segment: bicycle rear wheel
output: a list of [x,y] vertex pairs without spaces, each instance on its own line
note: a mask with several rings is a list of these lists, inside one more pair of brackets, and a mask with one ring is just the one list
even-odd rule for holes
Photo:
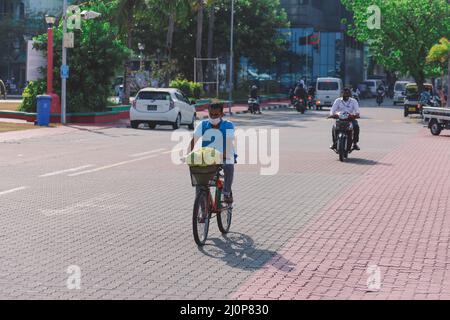
[[232,208],[230,204],[226,210],[222,210],[222,206],[221,197],[222,193],[220,189],[216,189],[216,201],[219,211],[217,215],[217,219],[218,227],[220,231],[222,234],[226,234],[229,232],[231,224],[232,216]]
[[203,246],[205,243],[208,235],[210,218],[210,200],[208,196],[208,192],[200,191],[196,196],[193,212],[193,234],[195,242],[199,246]]

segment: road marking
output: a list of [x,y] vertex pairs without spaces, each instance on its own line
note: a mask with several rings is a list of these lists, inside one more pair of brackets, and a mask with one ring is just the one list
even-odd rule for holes
[[183,151],[185,149],[175,149],[173,150],[162,152],[162,154],[169,154],[175,152]]
[[150,154],[155,153],[166,150],[164,148],[160,148],[160,149],[153,150],[145,152],[133,154],[129,156],[132,157],[138,157],[145,156]]
[[113,164],[106,166],[101,167],[94,169],[74,173],[67,176],[72,177],[87,174],[96,172],[112,168],[140,161],[156,157],[158,155],[150,155],[150,156],[138,158],[136,159],[125,161]]
[[91,167],[93,167],[93,165],[83,165],[85,166],[80,166],[80,167],[63,170],[58,171],[44,174],[39,176],[39,178],[41,178],[53,176],[66,173],[77,171]]
[[16,188],[0,192],[0,196],[3,195],[4,195],[15,192],[24,190],[28,188],[29,187],[20,187]]

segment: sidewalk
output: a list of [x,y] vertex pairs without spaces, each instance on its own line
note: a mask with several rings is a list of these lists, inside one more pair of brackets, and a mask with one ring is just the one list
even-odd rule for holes
[[231,298],[238,299],[450,299],[450,136],[433,137],[428,130],[424,129],[405,145],[385,157],[364,175],[359,181],[328,204],[324,211],[285,245],[266,266],[255,273]]

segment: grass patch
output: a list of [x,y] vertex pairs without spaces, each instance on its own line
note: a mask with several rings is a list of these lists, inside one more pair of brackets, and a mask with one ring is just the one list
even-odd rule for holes
[[0,122],[0,133],[13,131],[17,131],[30,129],[39,128],[38,126],[34,126],[33,124],[17,123]]
[[15,102],[0,102],[0,110],[17,111],[18,111],[20,104],[21,103]]

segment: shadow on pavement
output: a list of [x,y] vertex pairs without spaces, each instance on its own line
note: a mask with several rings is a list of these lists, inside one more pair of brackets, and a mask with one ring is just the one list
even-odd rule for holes
[[248,270],[256,270],[262,268],[269,262],[276,268],[281,271],[290,272],[294,270],[294,264],[277,253],[273,251],[260,249],[255,248],[253,239],[246,235],[234,232],[224,236],[221,238],[210,238],[206,245],[203,247],[199,247],[199,251],[208,256],[213,258],[220,259],[225,262],[230,267]]
[[385,163],[381,163],[377,161],[368,159],[356,158],[351,158],[351,157],[344,161],[350,164],[361,165],[373,166],[375,165],[390,166],[391,166],[391,164]]

